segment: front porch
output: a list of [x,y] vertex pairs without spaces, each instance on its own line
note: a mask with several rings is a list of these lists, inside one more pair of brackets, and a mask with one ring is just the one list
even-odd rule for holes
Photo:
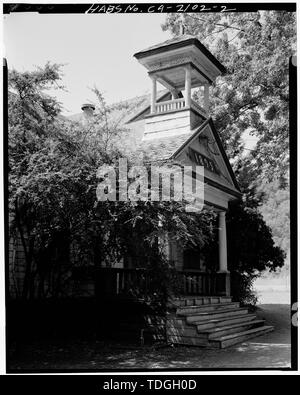
[[[176,281],[178,295],[183,296],[230,296],[231,287],[230,284],[230,273],[227,266],[227,246],[226,215],[226,211],[219,211],[218,216],[218,242],[216,246],[218,249],[218,264],[217,269],[204,268],[200,261],[200,257],[191,259],[197,264],[192,266],[184,264],[183,250],[178,254],[178,245],[174,245],[167,237],[166,250],[166,255],[172,265],[176,270],[172,274],[172,280]],[[96,269],[96,293],[98,297],[105,298],[124,298],[150,294],[153,290],[153,280],[151,274],[145,267],[143,263],[148,257],[140,256],[130,260],[130,266],[124,264],[124,259],[120,267],[101,267]]]
[[[108,299],[113,298],[128,298],[137,296],[139,293],[143,295],[151,294],[152,289],[151,284],[151,276],[147,270],[143,268],[100,268],[96,270],[96,291],[97,297]],[[178,287],[178,294],[181,296],[230,296],[230,272],[204,272],[200,270],[183,270],[176,272]]]

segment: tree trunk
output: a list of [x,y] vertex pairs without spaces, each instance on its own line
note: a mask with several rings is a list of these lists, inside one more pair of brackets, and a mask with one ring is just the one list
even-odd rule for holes
[[[15,203],[15,209],[16,207],[15,214],[16,218],[17,230],[20,236],[21,241],[24,252],[25,258],[25,272],[23,284],[22,295],[22,299],[27,299],[29,295],[31,281],[30,281],[32,269],[32,257],[33,259],[32,251],[28,250],[27,242],[26,242],[23,225],[22,226],[17,200]],[[27,237],[29,236],[27,233]]]

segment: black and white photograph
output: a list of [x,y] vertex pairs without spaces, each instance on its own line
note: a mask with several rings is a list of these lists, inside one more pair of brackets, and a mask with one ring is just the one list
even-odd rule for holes
[[[179,373],[269,371],[278,374],[297,371],[297,40],[296,3],[73,3],[49,3],[3,3],[3,207],[4,252],[3,257],[3,317],[5,321],[4,374],[113,373]],[[199,382],[191,380],[147,380],[143,382],[106,380],[102,390],[199,390]]]

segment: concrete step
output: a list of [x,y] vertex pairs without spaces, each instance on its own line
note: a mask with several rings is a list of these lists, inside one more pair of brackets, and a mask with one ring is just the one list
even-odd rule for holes
[[176,313],[179,315],[183,315],[195,313],[199,313],[211,311],[216,311],[223,308],[228,308],[228,309],[241,307],[239,302],[231,302],[229,303],[222,303],[205,305],[195,306],[186,306],[177,308]]
[[229,325],[247,322],[252,321],[256,319],[256,315],[252,314],[244,314],[237,316],[231,317],[227,319],[222,318],[220,319],[209,319],[205,321],[196,323],[198,322],[193,323],[197,328],[198,332],[201,332],[205,330],[214,328],[219,327],[227,326]]
[[229,303],[232,301],[232,297],[218,296],[205,296],[203,297],[196,297],[194,300],[194,305],[198,306],[201,305],[224,303]]
[[274,328],[270,326],[261,326],[261,327],[250,329],[245,331],[237,332],[233,334],[210,340],[198,336],[182,334],[173,334],[168,337],[168,341],[174,344],[188,345],[193,346],[197,346],[207,348],[224,348],[243,342],[247,340],[264,334],[270,332],[274,330]]
[[174,323],[168,323],[167,327],[167,332],[169,336],[180,336],[197,337],[208,340],[231,334],[258,327],[264,325],[265,320],[254,320],[256,319],[250,321],[246,321],[229,325],[225,325],[220,327],[217,327],[200,331],[198,331],[196,326],[187,325],[181,324],[181,325]]
[[196,296],[194,297],[190,296],[186,296],[184,297],[174,298],[169,300],[168,305],[170,307],[175,307],[194,306],[194,305],[198,306],[210,304],[226,303],[230,303],[233,299],[231,297],[221,296]]
[[[167,326],[166,331],[167,331],[167,335],[168,337],[173,336],[183,336],[194,337],[198,337],[198,335],[197,328],[194,326],[190,326],[186,324],[181,326],[173,325]],[[203,335],[201,338],[205,338]]]
[[265,322],[265,320],[251,320],[253,321],[248,321],[240,323],[219,327],[214,328],[202,331],[198,334],[200,335],[198,336],[205,337],[209,340],[214,339],[233,334],[263,326]]
[[209,342],[211,346],[218,348],[225,348],[245,341],[254,337],[260,336],[266,333],[270,332],[274,330],[274,327],[270,326],[262,326],[257,328],[256,328],[245,331],[240,332],[229,335],[219,337],[214,339]]
[[172,343],[173,344],[183,345],[196,346],[205,348],[209,348],[209,343],[206,339],[202,339],[196,336],[188,336],[178,335],[168,336],[168,342]]
[[166,322],[168,327],[185,328],[196,328],[199,333],[210,329],[233,325],[234,324],[239,324],[257,319],[255,314],[246,314],[238,316],[230,317],[227,319],[222,318],[218,319],[209,319],[199,323],[196,322],[188,325],[184,316],[179,317],[175,316],[169,317]]
[[187,314],[185,315],[186,319],[186,322],[190,324],[195,323],[200,323],[203,321],[212,319],[216,319],[227,318],[235,316],[244,315],[248,314],[248,309],[246,308],[235,308],[227,309],[229,308],[224,308],[217,311],[212,311],[200,313],[195,313]]

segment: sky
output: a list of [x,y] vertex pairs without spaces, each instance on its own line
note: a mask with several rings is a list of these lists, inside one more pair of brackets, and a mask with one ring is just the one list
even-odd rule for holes
[[[63,106],[62,114],[66,116],[81,112],[81,105],[86,102],[98,103],[90,88],[96,86],[103,94],[108,104],[114,103],[141,95],[150,92],[151,83],[146,70],[133,56],[133,54],[150,46],[172,38],[170,33],[162,31],[161,24],[165,21],[166,15],[162,14],[61,14],[15,13],[5,16],[3,21],[5,54],[9,68],[24,71],[32,70],[39,66],[45,65],[47,61],[64,65],[62,69],[64,75],[62,81],[67,91],[54,90],[49,92],[59,100]],[[247,149],[253,149],[257,139],[246,132],[244,138]],[[158,89],[165,89],[158,84]]]
[[161,25],[165,19],[165,15],[159,14],[73,14],[43,15],[35,13],[16,13],[3,16],[5,55],[9,68],[24,71],[32,70],[37,66],[43,66],[48,61],[55,63],[63,63],[63,82],[68,92],[51,91],[63,105],[63,114],[68,115],[80,112],[81,104],[88,101],[96,101],[94,95],[90,89],[95,85],[104,95],[108,103],[112,103],[142,95],[150,91],[150,80],[144,67],[133,57],[134,53],[153,45],[171,38],[170,32],[162,32]]

